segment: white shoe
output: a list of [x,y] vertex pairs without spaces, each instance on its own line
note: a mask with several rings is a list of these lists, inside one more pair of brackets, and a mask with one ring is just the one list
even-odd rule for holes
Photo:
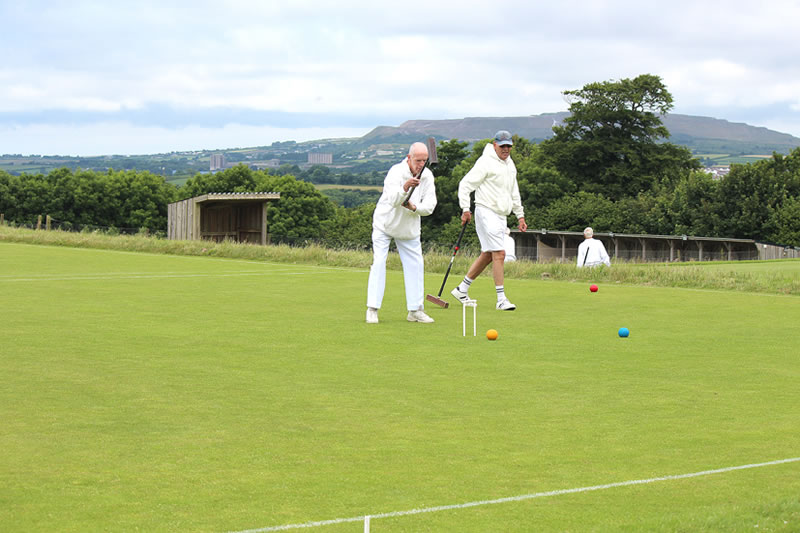
[[469,298],[468,293],[467,293],[460,291],[459,287],[455,287],[451,292],[451,296],[452,295],[458,300],[462,302],[469,300]]
[[414,311],[409,311],[407,318],[408,322],[434,323],[434,319],[427,315],[422,309]]
[[376,308],[368,307],[366,313],[366,323],[372,324],[379,323],[378,315],[378,311]]
[[497,302],[496,307],[497,310],[512,311],[516,309],[516,306],[507,299],[503,299],[503,300]]

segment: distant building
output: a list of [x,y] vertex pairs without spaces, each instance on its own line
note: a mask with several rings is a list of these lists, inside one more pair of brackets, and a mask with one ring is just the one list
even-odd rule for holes
[[225,158],[224,154],[212,154],[210,157],[210,171],[214,171],[223,170],[225,167]]
[[279,168],[281,163],[279,159],[271,159],[252,163],[250,166],[252,169],[257,170],[268,168]]
[[332,164],[332,153],[308,153],[308,164],[314,165],[315,164],[328,165]]
[[730,171],[730,165],[720,165],[716,166],[710,167],[705,167],[704,171],[712,176],[713,179],[718,180],[727,175]]

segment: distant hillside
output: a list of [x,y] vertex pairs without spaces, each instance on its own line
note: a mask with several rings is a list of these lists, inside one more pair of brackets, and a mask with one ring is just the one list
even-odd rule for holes
[[[471,142],[492,137],[497,130],[505,129],[538,143],[553,136],[552,127],[566,118],[568,113],[560,112],[520,117],[473,117],[443,120],[409,120],[397,126],[378,126],[362,137],[327,139],[299,142],[287,140],[264,146],[129,156],[112,155],[89,157],[47,156],[12,154],[0,155],[0,169],[13,174],[28,173],[47,173],[57,168],[85,169],[103,171],[112,168],[118,170],[136,169],[150,171],[178,184],[199,172],[209,172],[211,154],[224,154],[225,166],[245,164],[253,168],[276,168],[283,164],[305,168],[311,167],[309,153],[331,153],[332,167],[339,172],[345,171],[360,174],[385,171],[406,154],[411,143],[432,135],[439,140],[455,139]],[[707,117],[672,114],[662,120],[671,133],[670,142],[688,147],[705,166],[750,163],[776,152],[785,154],[800,146],[800,138],[759,127]]]
[[[470,142],[491,137],[498,129],[505,129],[526,138],[538,142],[552,137],[552,127],[568,116],[567,111],[520,117],[473,117],[445,120],[409,120],[396,127],[378,126],[359,140],[373,144],[390,144],[418,139],[425,136],[434,136],[441,139],[457,139]],[[676,114],[668,114],[662,121],[671,134],[670,142],[686,146],[696,153],[713,153],[717,152],[749,154],[754,153],[788,152],[800,145],[800,138],[761,127],[714,118]]]

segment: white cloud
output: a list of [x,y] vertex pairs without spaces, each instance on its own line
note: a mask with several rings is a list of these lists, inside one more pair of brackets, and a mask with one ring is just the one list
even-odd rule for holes
[[[498,5],[474,0],[437,2],[422,6],[397,1],[367,2],[363,0],[272,2],[236,0],[222,4],[205,0],[162,3],[148,0],[107,4],[79,0],[74,2],[38,1],[0,4],[0,18],[5,22],[0,41],[0,124],[19,123],[21,114],[70,111],[108,112],[166,107],[203,113],[210,108],[234,108],[291,113],[374,116],[374,125],[406,119],[475,116],[515,116],[566,110],[561,91],[579,88],[587,83],[650,73],[660,75],[675,98],[675,110],[734,120],[746,114],[755,125],[780,124],[783,130],[800,137],[800,47],[795,38],[800,3],[784,0],[765,3],[677,0],[664,5],[621,0],[568,0],[546,3],[511,0]],[[187,112],[173,130],[188,127]],[[777,123],[774,110],[787,110]],[[772,110],[763,116],[752,113],[758,109]],[[44,144],[37,152],[51,153]]]

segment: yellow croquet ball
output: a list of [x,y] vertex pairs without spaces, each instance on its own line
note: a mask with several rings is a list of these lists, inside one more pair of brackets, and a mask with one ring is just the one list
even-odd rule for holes
[[492,340],[496,340],[498,337],[498,332],[494,329],[489,329],[486,333],[487,339]]

